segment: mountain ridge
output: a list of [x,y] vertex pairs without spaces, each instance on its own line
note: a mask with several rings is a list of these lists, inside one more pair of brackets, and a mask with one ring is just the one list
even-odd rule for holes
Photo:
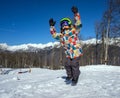
[[[50,42],[46,44],[37,43],[39,44],[31,43],[25,44],[15,45],[11,45],[11,46],[6,43],[0,43],[0,50],[5,50],[14,52],[15,51],[21,51],[19,50],[24,51],[36,51],[42,49],[42,50],[45,49],[51,49],[55,47],[58,48],[60,47],[60,42]],[[94,46],[96,43],[96,39],[94,38],[86,40],[83,41],[81,41],[79,42],[83,45],[93,44]],[[116,45],[120,47],[120,38],[116,38],[118,39],[110,39],[109,44],[111,45],[113,45],[111,44]],[[101,43],[101,40],[98,40],[98,43]]]

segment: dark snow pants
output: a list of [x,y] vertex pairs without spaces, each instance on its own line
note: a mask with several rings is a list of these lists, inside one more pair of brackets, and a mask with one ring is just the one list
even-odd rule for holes
[[79,59],[81,58],[77,57],[79,58],[71,59],[67,58],[66,61],[65,66],[66,72],[68,77],[72,77],[74,80],[78,79],[80,74],[79,65]]

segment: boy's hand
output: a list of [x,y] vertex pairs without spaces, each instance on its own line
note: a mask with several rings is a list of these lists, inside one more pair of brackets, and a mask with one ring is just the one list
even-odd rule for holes
[[71,9],[74,14],[78,13],[78,8],[76,7],[74,5]]
[[56,22],[57,21],[52,20],[54,19],[52,17],[49,21],[49,25],[52,26],[54,26]]

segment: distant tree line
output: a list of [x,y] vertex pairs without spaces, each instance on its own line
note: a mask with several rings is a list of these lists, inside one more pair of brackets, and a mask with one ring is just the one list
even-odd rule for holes
[[[65,56],[64,49],[60,47],[61,48],[56,48],[44,50],[40,50],[35,52],[19,51],[14,52],[6,51],[1,51],[0,54],[0,65],[2,65],[2,67],[19,68],[37,67],[41,68],[58,69],[64,68],[65,61],[66,57]],[[96,54],[96,45],[84,45],[83,48],[83,55],[80,59],[79,64],[80,62],[80,66],[99,64],[104,64],[104,60],[103,56],[104,51],[102,49],[102,44],[98,44],[97,57]],[[109,45],[108,58],[108,64],[111,65],[116,65],[120,66],[120,47],[111,45],[110,47]]]

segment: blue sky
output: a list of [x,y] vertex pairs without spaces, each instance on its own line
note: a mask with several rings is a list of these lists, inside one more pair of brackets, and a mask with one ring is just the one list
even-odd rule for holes
[[55,26],[58,33],[60,31],[60,27],[59,23],[60,19],[64,17],[68,17],[73,18],[73,14],[71,11],[71,7],[74,5],[78,7],[81,17],[81,22],[82,20],[83,27],[81,31],[81,34],[84,40],[90,37],[95,37],[95,30],[94,26],[95,22],[101,19],[103,14],[106,9],[107,5],[107,1],[105,0],[0,0],[0,43],[6,43],[9,45],[15,45],[31,43],[41,43],[45,44],[45,43],[57,41],[53,39],[49,31],[49,24],[48,22],[50,18],[52,18],[57,21]]

